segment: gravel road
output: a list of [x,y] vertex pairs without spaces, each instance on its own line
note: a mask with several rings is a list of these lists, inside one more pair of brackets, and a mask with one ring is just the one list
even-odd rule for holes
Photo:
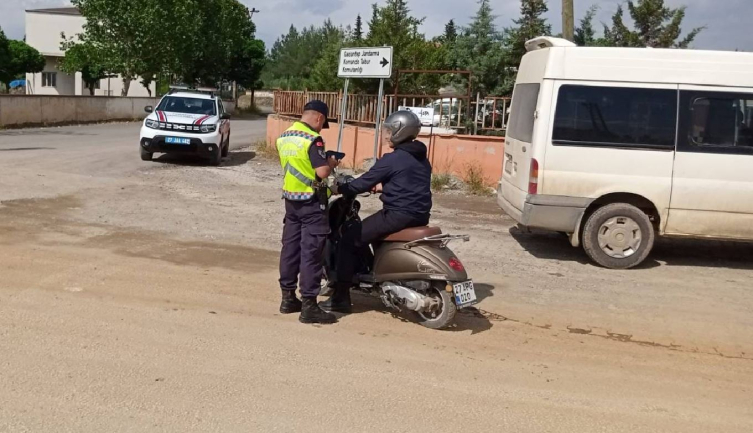
[[[265,136],[265,120],[233,120],[232,152],[219,169],[188,157],[161,156],[149,164],[138,159],[138,123],[0,131],[0,391],[0,432],[66,431],[254,431],[369,432],[486,430],[528,432],[751,432],[753,428],[753,246],[745,244],[662,240],[649,263],[633,271],[609,271],[595,267],[560,235],[519,232],[489,198],[468,197],[458,193],[437,195],[433,221],[447,232],[471,234],[471,242],[451,244],[475,280],[482,303],[461,313],[456,328],[442,332],[425,329],[382,308],[378,300],[356,296],[356,313],[331,326],[303,326],[294,317],[279,315],[276,273],[282,217],[279,165],[257,154],[253,145]],[[378,199],[366,198],[364,215],[379,208]]]

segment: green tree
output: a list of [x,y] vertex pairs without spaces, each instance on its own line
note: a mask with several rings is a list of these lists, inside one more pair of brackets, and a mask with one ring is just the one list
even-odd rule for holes
[[367,34],[367,39],[371,37],[372,33],[372,30],[379,19],[379,9],[377,4],[373,2],[372,7],[372,16],[368,24],[369,24],[369,31]]
[[359,42],[363,40],[363,25],[361,16],[360,13],[357,17],[355,27],[353,34],[354,41]]
[[144,68],[144,59],[154,55],[154,51],[164,51],[160,47],[165,41],[160,41],[158,35],[164,27],[171,27],[172,22],[161,22],[157,19],[166,15],[160,11],[160,3],[147,0],[72,0],[72,4],[79,9],[86,20],[83,33],[80,37],[82,42],[92,44],[102,56],[100,60],[112,73],[119,74],[123,79],[123,87],[122,96],[127,96],[131,82]]
[[[287,34],[278,39],[273,45],[268,56],[265,70],[262,76],[262,80],[272,87],[278,87],[290,90],[301,90],[305,89],[312,74],[313,68],[327,46],[327,41],[331,39],[333,32],[340,31],[328,21],[321,27],[313,27],[305,28],[299,31],[296,27],[291,26]],[[335,74],[336,66],[331,73]]]
[[704,27],[694,28],[681,39],[682,31],[682,23],[685,17],[685,7],[671,8],[666,6],[664,0],[642,0],[632,1],[628,0],[627,4],[630,17],[634,23],[634,30],[629,29],[623,20],[624,10],[620,5],[613,17],[611,27],[605,25],[604,34],[605,43],[611,46],[630,47],[678,48],[688,48]]
[[9,42],[2,29],[0,27],[0,77],[4,76],[9,72],[8,67],[10,64],[10,53]]
[[311,74],[310,79],[306,81],[308,89],[318,91],[336,91],[343,87],[343,80],[337,77],[337,72],[339,61],[340,49],[359,42],[354,35],[352,41],[347,40],[346,33],[342,29],[333,27],[331,22],[327,21],[322,29],[325,37],[323,50],[315,61]]
[[454,43],[458,36],[457,32],[457,28],[455,23],[452,18],[445,26],[445,30],[442,37],[442,41],[450,44]]
[[258,75],[263,64],[263,45],[259,51],[259,41],[255,37],[255,26],[251,20],[249,10],[237,0],[186,0],[157,2],[150,0],[71,0],[87,20],[80,42],[91,44],[100,56],[98,60],[109,72],[121,75],[124,81],[123,97],[127,95],[130,82],[138,76],[147,87],[159,76],[167,76],[189,84],[215,85],[239,75],[239,69],[252,68],[242,74],[244,82],[251,76]]
[[[0,82],[4,83],[8,89],[11,81],[23,78],[25,73],[35,73],[42,72],[46,63],[45,58],[34,48],[30,46],[23,41],[15,40],[7,40],[7,54],[3,54],[4,48],[0,48],[0,58],[5,55],[7,60],[3,64],[0,70]],[[1,40],[0,45],[4,45]],[[1,36],[4,40],[4,35]]]
[[77,43],[71,40],[61,43],[61,48],[65,53],[64,58],[59,62],[59,66],[62,71],[72,75],[77,72],[81,72],[83,81],[90,93],[90,95],[94,95],[96,84],[102,79],[108,76],[105,65],[101,62],[102,56],[91,43]]
[[539,36],[547,36],[551,35],[551,27],[543,16],[549,10],[545,0],[521,0],[521,16],[517,19],[513,21],[517,26],[507,30],[506,39],[506,43],[508,51],[508,64],[513,67],[517,68],[522,58],[526,53],[525,42]]
[[260,87],[261,74],[265,64],[266,60],[265,46],[263,41],[254,39],[246,42],[246,44],[234,59],[228,78],[247,89],[252,91],[252,101],[254,92]]
[[[370,23],[366,44],[370,46],[393,46],[393,70],[402,69],[437,69],[442,66],[445,57],[442,53],[441,45],[426,40],[423,34],[419,33],[418,28],[425,19],[413,17],[406,0],[387,0],[384,6],[380,7],[373,5],[374,14]],[[402,74],[399,85],[401,93],[434,93],[441,84],[441,77],[424,74]],[[370,93],[377,93],[378,82],[374,79],[358,83],[360,89]],[[394,79],[387,84],[387,92],[393,90],[397,84]]]
[[495,94],[501,90],[504,55],[504,50],[502,44],[502,36],[494,24],[495,18],[489,0],[480,0],[478,10],[471,23],[456,39],[451,56],[459,67],[470,70],[473,74],[472,88],[474,92],[479,92],[483,95]]
[[597,39],[593,25],[593,21],[598,10],[598,5],[593,5],[588,10],[584,18],[580,20],[580,25],[575,29],[574,42],[579,46],[590,46],[597,45]]

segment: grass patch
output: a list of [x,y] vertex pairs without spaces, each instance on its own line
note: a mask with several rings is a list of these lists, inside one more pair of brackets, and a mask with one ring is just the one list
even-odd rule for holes
[[265,159],[267,159],[279,161],[279,155],[274,145],[268,144],[266,139],[258,139],[254,144],[254,149],[257,155]]
[[236,108],[233,114],[233,119],[245,119],[252,120],[257,119],[264,116],[261,111],[261,110],[254,106],[246,108]]
[[447,173],[442,173],[438,174],[433,174],[431,180],[431,189],[434,191],[441,191],[449,187],[451,182],[451,175]]
[[466,188],[467,192],[473,195],[486,196],[492,195],[490,188],[488,186],[482,170],[480,166],[476,164],[469,164],[465,170],[465,176],[464,180],[466,184]]

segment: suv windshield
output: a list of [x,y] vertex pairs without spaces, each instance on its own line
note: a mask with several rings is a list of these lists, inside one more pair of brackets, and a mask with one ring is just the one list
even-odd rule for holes
[[156,110],[163,111],[191,114],[204,115],[216,115],[216,108],[214,100],[210,99],[189,98],[185,97],[167,96],[162,100]]

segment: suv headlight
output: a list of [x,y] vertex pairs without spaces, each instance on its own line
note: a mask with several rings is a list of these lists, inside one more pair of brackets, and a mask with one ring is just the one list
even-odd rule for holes
[[155,129],[159,129],[159,121],[150,119],[147,119],[145,122],[145,126],[147,126],[149,128]]
[[206,133],[215,132],[217,128],[217,125],[215,124],[210,124],[208,125],[201,125],[201,131],[202,133]]

